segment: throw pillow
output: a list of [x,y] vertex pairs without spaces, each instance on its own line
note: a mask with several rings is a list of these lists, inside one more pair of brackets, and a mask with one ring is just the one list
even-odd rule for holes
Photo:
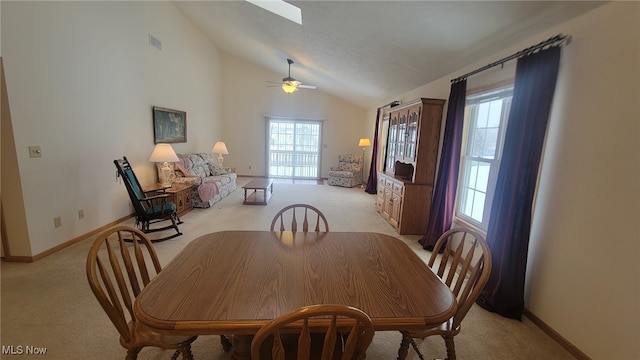
[[215,163],[208,163],[209,169],[211,173],[212,176],[215,176],[228,174],[228,170],[219,165]]
[[175,169],[178,171],[180,171],[182,176],[189,176],[189,174],[187,170],[179,163],[175,163]]

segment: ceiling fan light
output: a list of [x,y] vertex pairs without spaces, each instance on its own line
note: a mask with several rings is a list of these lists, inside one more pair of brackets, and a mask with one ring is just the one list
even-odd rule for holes
[[285,93],[290,94],[296,91],[297,90],[297,86],[295,84],[287,83],[283,83],[282,85],[282,89],[283,89]]

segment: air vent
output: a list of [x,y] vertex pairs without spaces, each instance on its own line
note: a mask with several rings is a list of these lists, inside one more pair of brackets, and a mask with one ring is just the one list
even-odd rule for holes
[[149,38],[149,43],[150,45],[155,47],[160,50],[161,50],[162,46],[162,42],[161,41],[150,34],[148,34]]

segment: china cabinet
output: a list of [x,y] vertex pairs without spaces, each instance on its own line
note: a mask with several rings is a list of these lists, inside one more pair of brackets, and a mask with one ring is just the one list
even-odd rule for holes
[[377,185],[376,210],[401,234],[422,234],[426,232],[430,207],[434,184],[443,110],[445,100],[421,98],[405,104],[392,108],[389,115],[389,128],[387,132],[386,147],[386,153],[381,154],[384,158],[384,170],[379,172]]

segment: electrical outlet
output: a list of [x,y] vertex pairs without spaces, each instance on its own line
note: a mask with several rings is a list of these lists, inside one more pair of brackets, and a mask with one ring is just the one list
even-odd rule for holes
[[61,218],[59,215],[58,217],[54,217],[54,227],[57,228],[61,227],[62,223],[61,225]]
[[85,210],[81,209],[79,210],[78,211],[78,219],[83,219],[84,217],[84,211]]

